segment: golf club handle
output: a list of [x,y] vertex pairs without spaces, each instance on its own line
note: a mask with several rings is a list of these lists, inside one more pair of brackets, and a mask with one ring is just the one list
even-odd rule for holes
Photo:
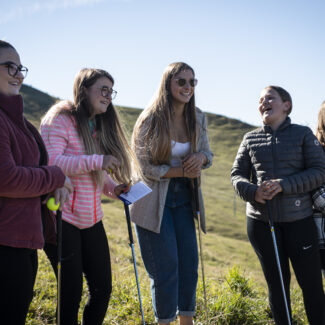
[[129,205],[124,202],[124,207],[125,213],[127,224],[129,236],[130,241],[130,245],[133,245],[134,243],[132,230],[130,217],[129,206]]
[[194,178],[193,180],[194,184],[194,194],[196,209],[196,211],[199,211],[199,193],[198,182],[198,178]]
[[272,226],[273,228],[274,224],[272,216],[272,208],[271,204],[272,200],[266,200],[267,211],[268,213],[269,222],[270,226]]
[[57,228],[57,240],[58,258],[58,262],[61,262],[62,248],[62,212],[61,210],[57,210],[56,214]]

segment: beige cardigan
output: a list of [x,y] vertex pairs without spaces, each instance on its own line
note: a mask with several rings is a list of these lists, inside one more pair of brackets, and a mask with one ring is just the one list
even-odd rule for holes
[[[144,228],[154,232],[159,233],[164,210],[165,202],[170,178],[162,178],[167,172],[171,166],[169,165],[154,165],[150,163],[149,158],[145,159],[142,157],[149,157],[146,154],[142,134],[145,133],[147,126],[142,124],[138,139],[134,139],[133,149],[139,161],[143,174],[150,180],[145,183],[153,190],[150,194],[131,205],[130,209],[131,215],[131,220],[136,224]],[[205,154],[208,160],[207,164],[202,168],[207,168],[211,166],[213,157],[213,154],[210,149],[207,133],[207,127],[205,115],[200,109],[196,108],[196,116],[198,127],[197,151]],[[200,209],[200,215],[201,227],[204,232],[206,231],[205,222],[205,218],[203,200],[201,189],[199,187]],[[196,217],[195,204],[192,202],[194,216]]]

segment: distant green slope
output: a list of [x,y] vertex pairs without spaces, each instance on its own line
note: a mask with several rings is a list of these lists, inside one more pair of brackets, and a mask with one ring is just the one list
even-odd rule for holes
[[38,126],[40,118],[46,112],[48,108],[52,106],[58,99],[27,85],[22,85],[21,89],[21,93],[23,97],[24,101],[24,113],[28,120],[29,120]]

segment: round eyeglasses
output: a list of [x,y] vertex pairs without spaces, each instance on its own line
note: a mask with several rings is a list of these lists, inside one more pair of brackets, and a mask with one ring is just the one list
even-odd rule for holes
[[21,65],[18,66],[18,65],[13,62],[9,61],[1,63],[0,62],[0,66],[6,66],[8,70],[8,74],[13,77],[16,77],[19,71],[23,76],[23,78],[26,78],[28,72],[28,68]]
[[105,86],[104,86],[100,88],[97,88],[101,91],[101,95],[106,98],[109,97],[113,100],[114,99],[116,98],[117,92],[118,91],[116,91],[111,88],[109,88]]

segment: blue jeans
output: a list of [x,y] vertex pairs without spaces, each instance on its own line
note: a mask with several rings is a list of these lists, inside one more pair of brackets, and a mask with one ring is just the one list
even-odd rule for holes
[[142,257],[145,266],[150,278],[151,284],[152,301],[156,320],[161,323],[168,323],[175,320],[177,314],[187,316],[194,316],[195,312],[195,307],[196,289],[198,277],[198,252],[193,214],[191,203],[191,191],[187,179],[179,178],[170,180],[160,232],[159,234],[153,232],[137,226],[136,229]]

